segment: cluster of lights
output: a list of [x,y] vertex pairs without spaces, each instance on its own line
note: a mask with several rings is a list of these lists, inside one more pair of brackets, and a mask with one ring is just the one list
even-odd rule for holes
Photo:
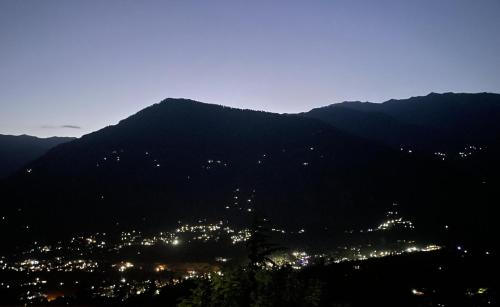
[[202,166],[203,169],[209,170],[213,168],[220,167],[227,167],[228,165],[228,163],[221,160],[208,159],[207,162],[207,164]]
[[271,228],[272,233],[273,232],[277,232],[282,234],[286,234],[286,231],[282,229],[275,228]]
[[97,262],[90,260],[79,259],[75,260],[63,260],[59,257],[55,257],[53,261],[48,260],[32,259],[28,259],[8,265],[3,266],[3,270],[9,270],[19,272],[72,272],[77,271],[90,272],[94,272],[99,266]]
[[442,160],[444,161],[446,159],[447,155],[446,153],[440,152],[435,152],[434,155],[438,157]]
[[[113,264],[99,264],[95,261],[79,259],[75,255],[76,260],[57,257],[52,260],[45,260],[52,253],[64,253],[68,251],[81,256],[103,251],[114,252],[126,247],[134,246],[139,247],[147,247],[155,245],[174,245],[187,244],[192,241],[217,241],[223,237],[230,239],[233,245],[248,241],[251,237],[251,231],[247,229],[235,229],[228,226],[225,222],[209,223],[205,220],[201,220],[193,224],[184,224],[180,222],[178,227],[169,232],[164,232],[151,236],[146,236],[135,230],[120,233],[117,239],[113,239],[104,233],[98,233],[93,235],[73,237],[68,244],[59,242],[55,245],[34,244],[34,247],[24,253],[23,260],[9,265],[5,258],[0,258],[0,269],[31,273],[32,272],[71,272],[75,271],[92,272],[106,267],[119,272],[120,279],[114,282],[104,281],[99,285],[93,285],[92,289],[96,296],[108,297],[129,296],[140,295],[149,291],[157,294],[161,288],[167,285],[177,283],[183,280],[212,276],[203,269],[188,269],[181,274],[177,275],[178,279],[137,281],[128,280],[127,270],[142,270],[143,265],[135,264],[129,261],[123,261]],[[337,262],[383,257],[408,253],[436,251],[442,247],[435,245],[428,245],[419,247],[411,242],[406,242],[405,248],[389,250],[371,250],[363,252],[360,247],[344,247],[351,255],[327,259]],[[310,255],[304,251],[295,251],[274,259],[278,265],[288,265],[295,269],[300,269],[311,264],[315,258],[327,256],[323,255]],[[398,225],[408,228],[413,228],[412,222],[404,220],[398,216],[398,211],[389,211],[387,215],[388,219],[373,230],[386,230]],[[150,272],[158,273],[155,278],[166,277],[160,272],[178,272],[169,266],[157,263],[149,267]],[[239,188],[237,188],[234,197],[235,202],[252,203],[254,190],[251,197],[241,197]],[[282,234],[291,233],[303,234],[307,230],[301,229],[292,232],[273,227],[270,231]],[[46,280],[37,279],[22,285],[32,287],[46,284]],[[29,292],[28,296],[34,299],[43,298],[43,293]],[[215,262],[225,263],[231,259],[223,257],[216,257]],[[214,267],[210,267],[210,272],[216,274],[223,274]],[[210,160],[209,164],[221,164],[215,160]],[[44,256],[39,258],[32,256],[38,253]]]
[[379,230],[386,230],[396,226],[401,226],[405,228],[408,228],[413,229],[414,227],[411,221],[408,221],[404,220],[400,217],[401,218],[394,219],[390,219],[385,221],[379,225],[376,229]]
[[304,251],[294,251],[292,252],[282,253],[276,254],[271,257],[273,263],[267,263],[268,267],[273,268],[275,265],[279,267],[286,266],[290,267],[296,270],[299,270],[310,265],[313,261],[313,259],[325,258],[327,256],[323,254],[315,255],[311,255]]
[[419,252],[430,252],[439,250],[443,247],[433,244],[422,247],[414,246],[409,246],[405,248],[396,249],[392,250],[374,250],[368,251],[365,255],[359,250],[351,257],[341,257],[334,259],[334,262],[337,263],[348,261],[352,261],[365,260],[372,258],[380,258],[389,256],[393,256]]
[[472,145],[470,146],[466,146],[462,152],[461,150],[458,154],[460,158],[465,158],[470,156],[474,153],[478,151],[482,151],[483,149],[483,147],[480,147]]
[[[369,228],[366,230],[367,232],[380,231],[387,230],[391,229],[395,227],[400,227],[410,229],[414,229],[414,226],[412,222],[408,220],[404,220],[403,218],[399,216],[397,211],[388,211],[386,215],[387,219],[376,227],[377,228]],[[393,206],[397,206],[397,204],[393,204]],[[363,233],[363,230],[359,231]],[[351,233],[354,231],[350,231]]]
[[113,267],[117,268],[119,272],[123,272],[134,267],[134,264],[130,262],[123,262],[113,265]]
[[244,210],[248,212],[253,212],[253,202],[255,195],[255,190],[251,190],[253,191],[247,196],[249,197],[242,197],[240,194],[240,188],[236,188],[232,197],[233,201],[233,203],[225,206],[226,211],[232,208],[234,208],[240,210]]
[[248,229],[244,229],[239,231],[229,237],[231,238],[233,244],[241,243],[244,242],[248,241],[251,237],[252,235],[250,230]]

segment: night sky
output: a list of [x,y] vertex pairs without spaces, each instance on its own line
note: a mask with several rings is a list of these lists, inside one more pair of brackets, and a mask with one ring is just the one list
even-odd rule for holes
[[379,102],[392,98],[403,98],[435,92],[500,92],[500,0],[478,0],[358,1],[354,0],[338,1],[228,1],[34,1],[0,0],[0,134],[15,134],[79,136],[111,124],[167,97],[181,97],[242,108],[265,110],[276,112],[298,112],[344,100],[357,100]]

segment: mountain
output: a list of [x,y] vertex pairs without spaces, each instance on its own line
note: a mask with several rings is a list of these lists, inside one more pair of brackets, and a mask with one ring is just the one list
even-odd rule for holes
[[426,96],[416,97],[399,100],[391,100],[381,103],[359,102],[345,102],[315,109],[303,114],[304,116],[319,119],[347,132],[366,138],[383,142],[397,148],[401,147],[437,151],[457,151],[471,145],[477,146],[497,143],[500,135],[500,95],[488,93],[468,94],[445,93],[441,94],[432,93]]
[[[478,221],[487,226],[483,216],[489,216],[495,198],[490,198],[489,185],[482,184],[481,179],[467,174],[440,160],[396,150],[386,145],[341,130],[320,120],[299,115],[284,115],[212,105],[185,99],[166,99],[116,124],[55,147],[14,175],[0,187],[6,205],[3,213],[6,217],[0,230],[11,233],[4,241],[17,244],[26,238],[32,239],[56,238],[78,232],[141,229],[165,229],[177,224],[179,220],[191,222],[201,219],[213,220],[230,219],[246,226],[256,211],[272,220],[273,224],[297,231],[302,228],[330,236],[330,230],[342,231],[353,225],[370,221],[384,213],[393,202],[400,203],[401,211],[410,213],[418,221],[430,227],[441,227],[445,224],[460,226],[470,236]],[[474,211],[469,209],[474,201]]]
[[61,137],[41,138],[25,135],[16,136],[10,135],[0,135],[0,178],[4,178],[18,170],[26,164],[40,157],[50,149],[60,144],[73,140],[73,138]]

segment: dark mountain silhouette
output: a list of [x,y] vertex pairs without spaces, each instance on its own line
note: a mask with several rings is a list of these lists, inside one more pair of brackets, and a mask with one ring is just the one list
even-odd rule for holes
[[434,151],[458,150],[467,145],[476,145],[496,143],[500,134],[500,95],[487,93],[465,94],[446,93],[442,94],[432,93],[426,96],[397,100],[390,100],[380,104],[365,102],[346,102],[315,109],[303,114],[308,117],[317,118],[338,128],[362,137],[384,142],[395,147],[401,146]]
[[[441,227],[444,223],[472,228],[478,220],[487,225],[483,218],[474,219],[476,215],[489,215],[490,195],[480,180],[435,159],[408,154],[379,143],[345,132],[319,120],[298,115],[284,115],[231,108],[183,99],[168,99],[145,109],[119,123],[54,148],[11,178],[2,186],[8,220],[1,225],[11,232],[11,239],[18,243],[24,237],[46,237],[49,233],[61,236],[75,231],[141,228],[169,228],[179,220],[188,221],[206,218],[213,220],[225,219],[247,221],[251,211],[258,210],[279,225],[284,225],[292,229],[343,230],[355,222],[362,223],[382,214],[394,202],[429,226]],[[390,118],[382,113],[378,117],[391,122]],[[476,202],[474,213],[469,208],[471,202]]]
[[60,144],[73,140],[73,138],[61,137],[41,138],[25,135],[16,136],[10,135],[0,135],[0,178],[4,178],[18,170],[26,164],[40,157],[50,149]]

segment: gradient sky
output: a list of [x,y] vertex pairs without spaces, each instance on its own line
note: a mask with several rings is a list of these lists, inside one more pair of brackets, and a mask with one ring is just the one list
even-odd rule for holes
[[110,1],[36,1],[0,0],[0,134],[18,134],[79,136],[111,124],[167,97],[183,97],[236,107],[281,112],[297,112],[344,100],[358,100],[379,102],[392,98],[403,98],[435,92],[500,92],[500,0],[428,0],[408,1],[398,0],[256,1],[188,1]]

